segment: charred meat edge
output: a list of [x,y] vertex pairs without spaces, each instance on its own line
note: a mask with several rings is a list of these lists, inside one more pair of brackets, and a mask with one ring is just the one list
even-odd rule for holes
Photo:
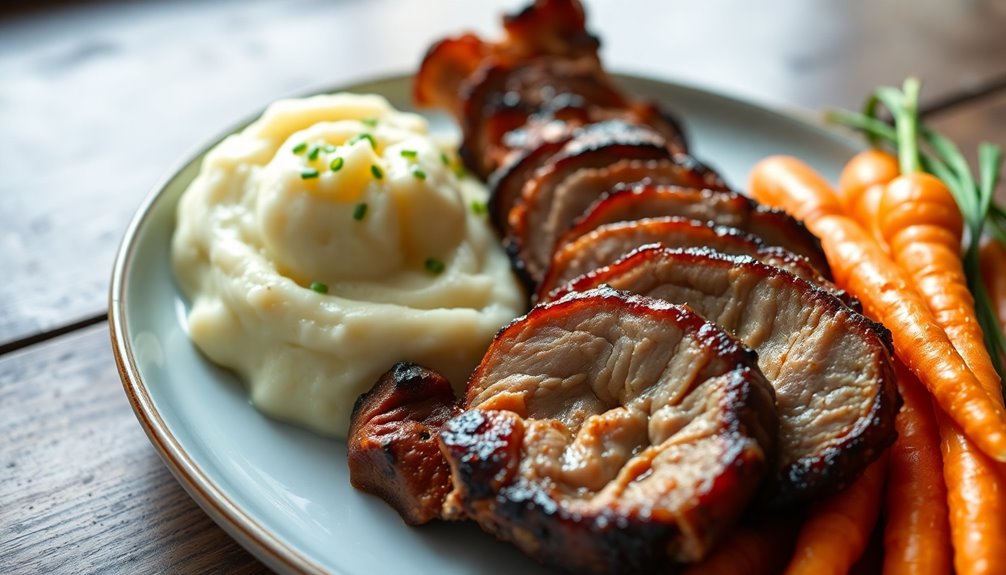
[[550,265],[536,295],[536,301],[549,301],[549,293],[581,275],[610,264],[637,248],[656,243],[668,248],[709,248],[728,255],[747,255],[767,264],[779,267],[833,294],[855,310],[860,311],[858,302],[847,293],[822,277],[804,257],[796,255],[782,248],[766,246],[758,237],[734,228],[677,216],[665,216],[604,224],[564,245],[557,246]]
[[679,216],[737,228],[756,236],[769,246],[777,246],[805,258],[827,281],[832,279],[831,271],[817,237],[808,231],[803,224],[782,211],[766,207],[743,195],[721,189],[642,183],[625,186],[618,186],[597,200],[560,238],[556,245],[564,245],[604,224],[659,216]]
[[450,383],[438,373],[411,363],[401,362],[380,377],[372,389],[358,398],[352,411],[348,441],[348,460],[351,484],[356,488],[380,497],[396,510],[407,524],[419,525],[440,517],[444,499],[450,489],[450,470],[440,452],[437,437],[446,421],[460,412]]
[[[455,514],[475,519],[485,530],[516,545],[539,560],[575,572],[617,573],[649,569],[669,561],[698,561],[735,520],[759,485],[776,424],[771,388],[756,367],[754,354],[715,326],[683,307],[620,293],[602,288],[537,307],[502,330],[470,380],[466,397],[467,411],[448,423],[441,435],[442,449],[451,466],[454,489],[444,506]],[[716,409],[718,430],[705,437],[721,450],[715,479],[707,477],[693,486],[700,490],[681,507],[654,508],[648,499],[633,505],[610,505],[601,500],[597,509],[571,507],[583,494],[556,499],[556,486],[546,477],[526,478],[521,469],[526,450],[524,431],[527,426],[549,426],[550,419],[535,419],[533,395],[525,401],[514,395],[520,391],[497,393],[490,378],[508,378],[508,369],[524,369],[529,366],[508,364],[514,346],[545,330],[607,311],[622,314],[622,322],[643,318],[660,323],[663,331],[674,325],[680,336],[703,351],[707,364],[692,373],[696,381],[671,383],[664,372],[653,385],[685,385],[688,390],[672,403],[699,391],[717,394],[717,403],[704,409]],[[642,477],[617,479],[652,456],[647,450],[632,455],[610,481],[638,482]],[[637,495],[630,492],[617,495],[620,499]],[[671,450],[670,437],[660,445]],[[573,427],[580,429],[589,422],[588,418]],[[658,460],[657,465],[679,465]],[[598,491],[589,496],[595,503]]]
[[471,33],[441,40],[430,46],[421,62],[414,84],[413,98],[417,105],[424,107],[438,107],[450,110],[456,117],[460,116],[458,96],[460,84],[486,60],[514,61],[547,55],[570,57],[597,57],[599,40],[586,31],[584,9],[578,0],[537,0],[516,14],[503,15],[502,24],[507,36],[499,42],[488,42]]
[[[508,215],[507,230],[504,239],[504,245],[511,257],[516,272],[532,286],[536,286],[543,274],[548,261],[540,261],[537,253],[532,251],[540,242],[551,243],[557,238],[547,230],[541,229],[542,220],[546,219],[553,206],[552,202],[557,188],[561,185],[564,179],[582,169],[600,168],[625,159],[650,160],[670,159],[671,155],[666,148],[663,138],[647,128],[617,122],[604,129],[581,133],[565,144],[562,150],[550,158],[546,164],[536,169],[523,187],[519,200],[515,202]],[[548,254],[550,258],[552,245],[548,245]],[[540,234],[547,234],[547,238],[539,238]]]
[[[900,405],[890,360],[891,349],[890,334],[883,326],[850,309],[834,296],[781,269],[763,264],[748,257],[727,256],[707,250],[684,250],[647,246],[636,250],[613,264],[582,276],[554,294],[561,297],[565,289],[571,292],[588,290],[604,285],[637,293],[636,278],[653,284],[647,288],[647,293],[661,298],[661,286],[680,286],[660,280],[659,267],[679,273],[690,266],[695,270],[719,270],[723,273],[752,275],[774,290],[789,290],[806,302],[806,307],[817,306],[821,317],[833,318],[863,341],[865,348],[872,350],[873,370],[877,375],[875,391],[869,398],[869,408],[857,416],[843,432],[821,450],[795,458],[779,454],[779,467],[761,502],[763,506],[778,508],[809,501],[840,489],[857,477],[895,438],[894,417]],[[799,430],[789,430],[783,425],[778,448],[785,449],[786,433],[800,435]],[[702,314],[702,299],[690,301]],[[787,414],[780,405],[780,421],[785,423]],[[702,291],[697,285],[686,285],[683,289]],[[700,277],[714,277],[708,273]]]

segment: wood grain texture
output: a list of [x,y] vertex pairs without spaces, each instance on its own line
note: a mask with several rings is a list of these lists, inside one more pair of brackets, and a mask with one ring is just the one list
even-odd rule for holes
[[[51,3],[48,10],[22,10],[0,16],[0,234],[0,268],[8,279],[0,285],[0,344],[95,315],[105,306],[107,278],[114,252],[128,220],[145,194],[188,151],[274,99],[311,86],[329,86],[414,68],[431,40],[466,29],[495,33],[499,11],[523,5],[525,0],[437,0],[433,3],[405,0],[163,1]],[[981,89],[985,82],[1006,72],[1006,3],[995,0],[834,0],[742,2],[731,0],[677,0],[659,3],[587,0],[591,28],[603,38],[605,60],[616,69],[696,84],[774,105],[815,110],[827,105],[855,106],[870,87],[916,73],[927,77],[927,99]]]
[[107,326],[103,324],[0,358],[0,486],[0,573],[265,573],[267,569],[229,538],[185,493],[156,454],[131,411],[118,378],[108,340]]

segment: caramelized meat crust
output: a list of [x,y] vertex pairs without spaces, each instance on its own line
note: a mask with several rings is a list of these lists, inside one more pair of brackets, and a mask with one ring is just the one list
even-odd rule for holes
[[890,335],[885,328],[847,307],[840,300],[785,271],[745,257],[730,256],[702,250],[676,250],[647,245],[611,265],[576,279],[566,289],[573,291],[587,290],[603,285],[688,306],[705,318],[719,325],[759,354],[759,366],[775,389],[780,426],[775,474],[765,493],[763,504],[778,506],[807,502],[841,489],[861,473],[895,438],[894,418],[899,406],[890,359]]
[[855,309],[859,304],[845,292],[821,276],[805,258],[778,247],[768,247],[758,238],[732,227],[715,225],[682,217],[666,216],[605,224],[557,248],[537,294],[537,301],[547,301],[549,293],[581,275],[613,263],[637,248],[650,244],[659,244],[671,248],[706,248],[730,255],[746,255],[767,264],[779,267],[835,295]]
[[348,444],[348,458],[351,483],[354,487],[382,498],[398,512],[407,524],[419,525],[441,517],[442,502],[450,488],[449,469],[438,447],[437,438],[445,422],[459,412],[452,388],[447,380],[437,373],[417,365],[403,362],[397,364],[382,376],[370,391],[360,396],[352,413]]
[[799,222],[781,210],[766,207],[743,195],[708,186],[678,186],[644,183],[628,186],[619,186],[597,200],[564,234],[557,243],[564,245],[604,224],[663,216],[678,216],[735,228],[756,236],[768,246],[776,246],[803,257],[826,279],[831,279],[830,269],[818,239]]
[[727,532],[760,485],[777,428],[772,390],[756,366],[755,355],[716,326],[683,307],[602,289],[578,294],[536,308],[501,331],[470,380],[466,394],[466,412],[448,422],[440,436],[442,450],[451,467],[453,488],[444,505],[448,516],[473,518],[485,531],[514,544],[541,561],[577,573],[637,572],[673,562],[698,561]]

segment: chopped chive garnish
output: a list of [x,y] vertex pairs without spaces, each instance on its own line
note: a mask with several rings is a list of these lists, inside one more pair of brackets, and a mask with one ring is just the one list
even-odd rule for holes
[[336,172],[343,168],[344,163],[344,159],[341,157],[336,157],[331,161],[329,166],[332,172]]
[[313,179],[318,177],[319,173],[317,169],[309,168],[301,171],[300,175],[302,179]]
[[445,270],[445,264],[441,261],[437,259],[433,258],[427,258],[424,263],[424,266],[427,271],[436,275],[438,275]]
[[417,151],[415,150],[405,149],[407,150],[401,150],[400,155],[405,158],[414,159],[417,157]]
[[324,144],[326,145],[322,146],[322,150],[326,153],[332,153],[336,151],[337,150],[337,146],[330,144]]
[[442,152],[440,156],[442,161],[442,162],[445,166],[450,164],[450,160],[445,152]]
[[454,174],[458,179],[462,179],[466,177],[467,173],[464,167],[459,163],[454,169]]
[[317,145],[311,147],[307,154],[307,158],[311,161],[317,160],[321,147]]
[[426,180],[426,173],[421,169],[417,166],[413,166],[411,171],[414,177],[421,180]]
[[365,125],[372,128],[377,126],[378,121],[376,118],[365,118],[367,119],[363,119],[359,120]]
[[488,207],[485,202],[477,201],[473,201],[471,204],[471,209],[474,214],[479,215],[485,215],[488,211]]
[[315,281],[310,284],[309,288],[314,291],[318,293],[324,294],[328,292],[328,286],[323,283]]
[[383,173],[381,169],[376,165],[371,165],[371,166],[370,170],[375,179],[382,179],[383,177]]
[[360,203],[355,206],[353,213],[353,219],[359,221],[363,220],[366,214],[368,207],[367,203]]
[[377,146],[376,141],[372,135],[367,133],[363,133],[353,137],[346,144],[353,144],[361,140],[365,139],[369,141],[372,149],[376,150]]
[[295,154],[299,154],[304,152],[307,148],[307,143],[305,142],[301,142],[292,148],[292,152]]

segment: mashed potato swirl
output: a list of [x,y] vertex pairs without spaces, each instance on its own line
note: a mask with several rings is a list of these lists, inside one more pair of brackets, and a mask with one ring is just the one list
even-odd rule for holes
[[172,250],[174,270],[181,289],[192,302],[187,321],[192,342],[211,360],[235,371],[247,382],[253,403],[267,414],[325,433],[345,437],[354,400],[396,361],[410,360],[442,372],[459,391],[497,330],[523,310],[523,295],[482,213],[486,191],[477,182],[456,175],[452,158],[431,139],[423,117],[396,111],[379,96],[337,94],[276,102],[255,122],[208,152],[200,172],[180,201]]

